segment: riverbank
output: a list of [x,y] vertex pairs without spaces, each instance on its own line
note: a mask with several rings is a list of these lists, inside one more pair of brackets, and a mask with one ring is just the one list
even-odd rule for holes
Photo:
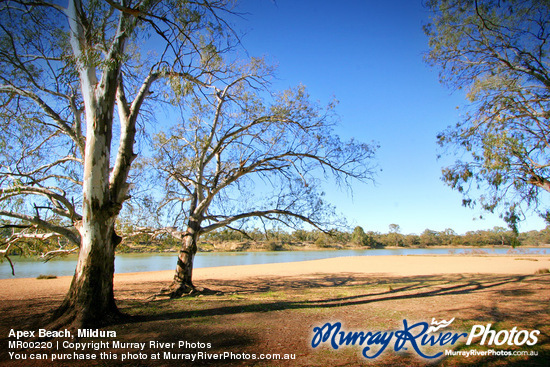
[[[435,255],[488,256],[497,255],[520,256],[545,255],[550,253],[550,248],[538,247],[512,249],[508,247],[464,248],[400,248],[340,250],[304,251],[281,251],[221,252],[199,253],[195,258],[194,265],[195,269],[225,266],[278,263],[314,260],[337,257],[408,255]],[[77,253],[46,262],[31,258],[11,258],[14,264],[15,275],[12,274],[12,270],[9,263],[5,262],[0,265],[0,279],[20,278],[72,276],[76,265]],[[115,272],[120,273],[173,270],[177,259],[177,253],[149,253],[143,254],[136,253],[132,254],[117,254],[115,261]]]
[[[502,366],[506,365],[545,366],[550,356],[550,273],[550,256],[535,255],[475,256],[456,255],[434,256],[421,255],[417,256],[377,256],[345,257],[290,263],[232,266],[195,269],[195,285],[212,289],[215,293],[175,300],[154,296],[171,281],[173,271],[115,274],[115,295],[119,309],[131,317],[102,329],[116,332],[116,341],[127,343],[144,343],[144,348],[103,346],[98,350],[88,349],[86,353],[96,354],[98,360],[31,363],[35,366],[99,365],[110,366],[172,366],[191,365],[189,361],[167,359],[165,352],[203,356],[207,353],[222,356],[226,353],[239,357],[213,360],[203,358],[194,362],[193,366],[323,366],[330,365],[423,366],[427,365],[462,366]],[[491,324],[492,330],[540,330],[536,344],[522,347],[503,345],[490,349],[535,352],[517,357],[482,356],[489,347],[479,345],[479,338],[471,345],[465,345],[465,338],[455,345],[421,347],[422,352],[431,354],[448,349],[458,351],[475,349],[481,353],[473,356],[442,356],[435,362],[422,358],[411,348],[397,352],[391,343],[381,357],[371,360],[365,358],[360,347],[344,346],[334,350],[327,342],[314,349],[311,345],[314,328],[329,322],[341,322],[343,330],[372,331],[403,330],[405,322],[431,322],[433,317],[437,320],[454,320],[448,331],[469,333],[474,326]],[[36,330],[62,299],[69,286],[71,276],[52,279],[0,279],[0,342],[6,347],[10,330]],[[0,365],[13,366],[31,365],[10,359],[7,347],[0,350]],[[293,355],[292,360],[246,359],[251,355]],[[79,342],[103,341],[108,339],[82,338]],[[183,349],[176,346],[179,341],[189,342]],[[73,353],[69,346],[57,353]],[[174,343],[174,347],[157,347]],[[138,358],[122,360],[122,356]],[[20,352],[29,356],[33,351]],[[151,346],[150,341],[161,343]]]
[[[313,274],[338,275],[351,273],[355,274],[379,276],[421,276],[441,274],[492,274],[527,275],[550,269],[550,256],[530,255],[469,256],[465,255],[449,255],[439,256],[416,255],[412,256],[368,256],[342,257],[298,262],[199,268],[194,270],[194,278],[197,283],[208,281],[233,280],[237,281],[247,278],[270,277],[309,276]],[[36,279],[30,278],[0,279],[0,300],[16,300],[64,294],[70,285],[71,276],[63,276],[53,279]],[[174,270],[159,271],[115,274],[115,288],[150,283],[170,283]]]
[[[350,250],[381,249],[446,249],[451,250],[457,248],[468,248],[474,251],[478,248],[503,248],[510,249],[510,252],[519,251],[523,248],[550,248],[550,244],[546,243],[532,243],[515,247],[515,248],[510,245],[471,243],[473,244],[463,243],[452,245],[430,245],[410,244],[406,246],[400,246],[381,244],[370,246],[363,246],[351,243],[334,243],[330,242],[323,244],[319,244],[312,242],[274,242],[226,241],[228,242],[210,243],[200,243],[198,247],[198,253],[209,253],[232,252],[236,253],[247,252],[258,252],[291,251],[295,252],[306,251],[327,251]],[[179,247],[160,248],[147,245],[142,245],[138,246],[123,246],[117,250],[117,254],[164,253],[175,253],[179,252]]]

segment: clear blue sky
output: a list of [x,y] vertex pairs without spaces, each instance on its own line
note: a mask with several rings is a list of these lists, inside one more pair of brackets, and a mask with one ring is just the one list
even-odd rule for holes
[[[241,0],[238,11],[247,13],[243,22],[238,22],[238,29],[247,33],[242,39],[245,48],[251,56],[266,56],[278,65],[278,88],[282,89],[302,83],[307,86],[312,97],[323,102],[335,97],[341,102],[337,110],[342,120],[338,132],[343,138],[355,138],[364,142],[377,141],[381,147],[377,155],[378,164],[382,170],[376,178],[376,184],[358,184],[354,186],[353,196],[327,187],[328,200],[337,205],[338,211],[344,213],[352,225],[360,225],[366,230],[387,232],[390,223],[400,224],[402,233],[420,233],[425,229],[442,230],[452,227],[457,233],[506,225],[500,217],[461,207],[461,195],[447,187],[440,179],[443,161],[437,160],[439,149],[435,143],[437,133],[458,122],[460,111],[456,108],[466,103],[461,93],[453,93],[439,83],[437,71],[423,62],[423,53],[428,50],[427,39],[422,30],[422,25],[428,22],[428,15],[420,0],[393,0],[389,1],[361,0],[332,1],[328,0]],[[520,230],[542,229],[546,225],[537,217],[532,217],[522,224]]]

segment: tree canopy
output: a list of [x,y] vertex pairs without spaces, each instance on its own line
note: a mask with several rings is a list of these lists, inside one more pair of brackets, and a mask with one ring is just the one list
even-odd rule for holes
[[[63,6],[54,1],[3,1],[0,5],[0,122],[7,132],[0,137],[0,216],[17,221],[17,225],[32,227],[66,237],[79,249],[79,259],[71,287],[59,312],[61,323],[74,323],[77,328],[117,315],[113,292],[114,251],[121,239],[115,231],[116,220],[124,202],[128,199],[131,186],[130,171],[136,155],[134,147],[139,127],[145,125],[149,103],[163,104],[171,101],[174,84],[195,83],[205,72],[203,63],[231,46],[231,32],[219,15],[229,9],[228,2],[219,0],[191,2],[165,1],[91,1],[70,0]],[[155,44],[154,50],[141,54],[143,44]]]
[[336,119],[333,102],[324,107],[312,101],[303,85],[278,92],[269,90],[269,81],[274,69],[260,59],[252,59],[249,63],[228,65],[223,76],[196,86],[192,91],[182,91],[180,103],[182,107],[181,123],[156,136],[155,160],[151,163],[158,171],[164,185],[165,199],[161,206],[167,208],[171,218],[175,218],[174,226],[184,227],[190,242],[182,248],[179,265],[189,268],[195,251],[198,236],[222,227],[246,230],[246,221],[255,220],[256,224],[270,220],[296,229],[304,223],[326,231],[338,221],[329,204],[324,201],[319,177],[333,178],[344,186],[351,180],[367,181],[373,179],[375,145],[341,140],[333,130]]
[[470,105],[460,122],[444,131],[438,137],[439,144],[460,157],[455,163],[443,169],[443,181],[464,195],[464,205],[479,205],[484,209],[492,212],[499,208],[504,219],[514,228],[528,207],[545,215],[545,199],[550,189],[550,76],[549,71],[550,5],[549,1],[527,0],[430,0],[426,4],[432,13],[432,22],[424,28],[429,38],[430,50],[425,59],[432,65],[439,67],[441,81],[453,89],[466,89]]
[[171,206],[172,218],[186,219],[196,214],[180,208],[182,202],[189,203],[205,222],[202,232],[207,232],[252,217],[261,217],[268,220],[278,220],[290,226],[296,222],[306,222],[316,227],[335,221],[334,215],[324,204],[320,189],[320,177],[333,177],[344,186],[351,179],[365,181],[373,179],[375,145],[352,141],[344,142],[332,131],[336,120],[334,113],[335,104],[331,103],[324,108],[312,101],[303,85],[280,92],[268,93],[265,89],[272,70],[260,59],[253,59],[249,64],[240,66],[237,73],[217,85],[212,84],[197,90],[183,101],[182,123],[156,136],[155,160],[151,163],[165,183],[165,197],[163,206]]

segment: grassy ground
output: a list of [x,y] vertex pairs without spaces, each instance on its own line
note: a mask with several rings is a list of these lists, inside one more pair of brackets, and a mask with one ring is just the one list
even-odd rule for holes
[[[116,294],[120,309],[129,317],[118,324],[107,326],[102,330],[115,330],[119,341],[147,343],[142,358],[122,362],[120,358],[126,353],[136,356],[140,351],[134,348],[122,349],[107,348],[100,350],[118,358],[84,362],[66,361],[55,365],[201,366],[224,365],[267,366],[322,366],[393,365],[492,366],[547,366],[550,359],[550,274],[537,274],[522,276],[490,275],[454,275],[399,277],[371,276],[350,273],[336,276],[316,275],[305,277],[278,277],[250,278],[239,281],[205,280],[200,285],[216,291],[212,294],[173,300],[151,297],[165,284],[154,282],[124,285]],[[419,358],[410,347],[396,354],[391,346],[373,362],[362,357],[360,347],[344,346],[335,350],[326,345],[311,348],[313,328],[328,322],[341,322],[346,331],[383,331],[403,329],[403,318],[410,323],[425,321],[430,323],[432,318],[449,320],[454,317],[456,321],[448,328],[458,332],[469,332],[473,326],[491,324],[492,330],[540,330],[537,345],[518,347],[505,345],[497,347],[480,346],[478,340],[468,347],[463,340],[451,348],[458,350],[521,350],[538,352],[538,356],[503,357],[497,356],[443,357],[434,361]],[[30,330],[43,320],[60,299],[53,298],[2,302],[0,323],[3,349],[0,353],[0,365],[52,365],[51,362],[43,363],[15,362],[9,358],[6,338],[10,329]],[[178,354],[202,352],[213,354],[228,352],[241,359],[199,360],[152,360],[154,354],[169,351]],[[287,354],[296,359],[284,360],[243,359],[243,354]],[[189,343],[182,348],[150,348],[149,341],[168,343],[181,341]],[[432,354],[449,348],[422,349]],[[80,342],[106,340],[110,338],[90,339],[83,338]]]

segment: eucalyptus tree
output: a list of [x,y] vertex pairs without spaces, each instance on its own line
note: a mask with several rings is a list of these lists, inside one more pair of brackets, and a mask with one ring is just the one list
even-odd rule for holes
[[369,244],[369,239],[368,235],[364,232],[364,229],[360,226],[356,226],[353,231],[351,237],[351,242],[357,245],[361,246],[365,246]]
[[161,103],[170,99],[171,85],[195,82],[203,76],[202,66],[226,45],[227,26],[217,15],[227,9],[225,0],[181,2],[176,1],[116,0],[94,1],[70,0],[62,5],[55,1],[14,0],[0,2],[0,109],[2,125],[0,175],[0,216],[62,236],[80,248],[78,262],[69,291],[57,314],[59,323],[71,323],[78,328],[118,316],[113,291],[113,281],[115,249],[120,240],[114,228],[116,218],[129,194],[129,173],[136,155],[135,149],[138,127],[147,125],[143,114],[152,102]]
[[303,85],[276,93],[270,93],[269,82],[273,70],[260,59],[252,59],[249,64],[228,65],[226,76],[200,86],[182,97],[181,103],[185,108],[181,116],[183,123],[156,137],[157,154],[153,163],[164,183],[165,198],[163,208],[168,209],[177,226],[183,227],[182,244],[170,293],[173,298],[196,291],[192,278],[193,263],[200,235],[224,227],[245,231],[248,227],[274,222],[295,228],[304,223],[328,232],[328,226],[337,222],[331,206],[324,201],[320,183],[322,177],[335,179],[340,184],[347,185],[352,180],[367,181],[373,178],[373,156],[376,146],[352,141],[342,141],[333,131],[335,121],[334,102],[323,107],[312,101]]
[[397,224],[390,224],[388,228],[389,228],[388,236],[387,236],[391,244],[397,247],[403,246],[403,235],[399,232],[401,232],[401,227]]
[[456,126],[449,128],[438,136],[440,145],[455,150],[461,157],[456,163],[443,169],[443,179],[451,187],[463,193],[465,205],[479,205],[491,212],[500,207],[504,209],[503,217],[513,228],[521,217],[522,208],[530,207],[542,212],[539,204],[543,203],[550,190],[550,76],[549,72],[550,30],[550,5],[549,1],[527,0],[428,0],[427,5],[433,14],[431,23],[425,29],[429,39],[430,51],[427,57],[427,62],[439,67],[442,82],[456,89],[466,89],[471,106]]

